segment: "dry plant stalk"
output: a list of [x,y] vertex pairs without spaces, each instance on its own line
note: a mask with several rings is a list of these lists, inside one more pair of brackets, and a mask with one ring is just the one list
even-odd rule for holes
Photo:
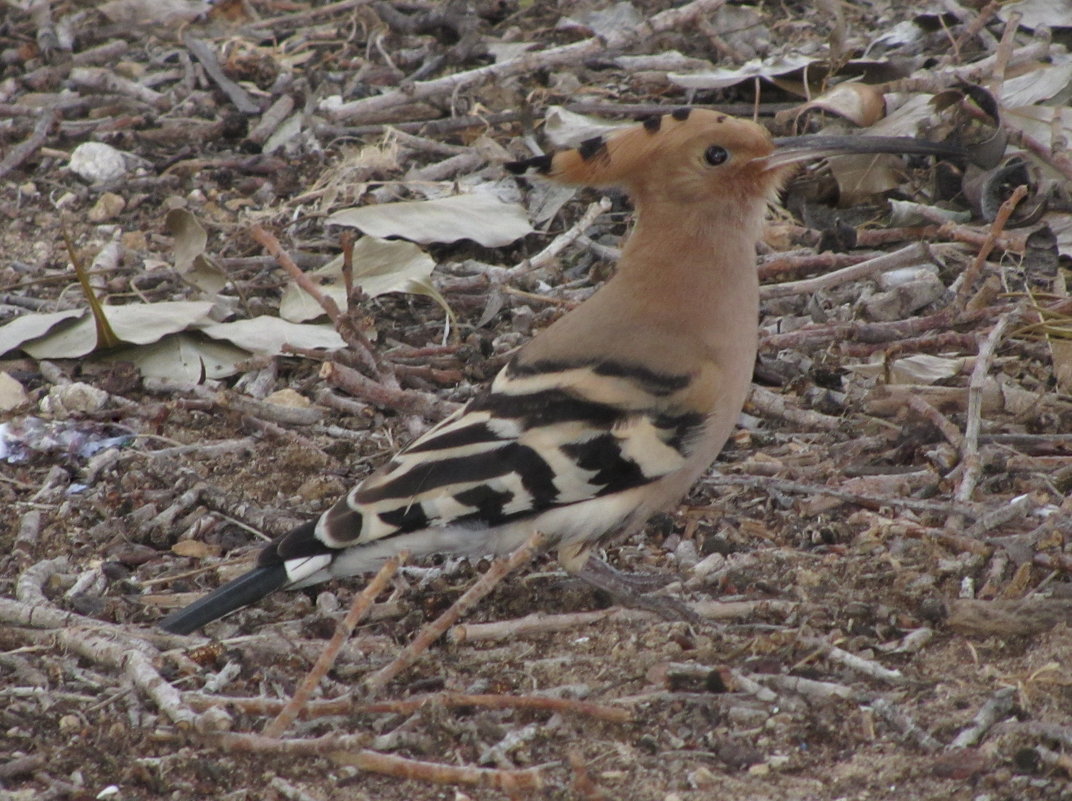
[[317,661],[298,687],[291,699],[264,730],[264,736],[279,737],[297,717],[320,682],[333,665],[344,643],[352,634],[355,627],[367,614],[377,596],[384,588],[408,556],[405,551],[387,561],[360,594],[356,596],[349,612],[338,624],[332,638],[325,647]]
[[980,247],[973,262],[964,272],[961,277],[961,283],[955,305],[958,310],[964,309],[976,282],[988,257],[993,250],[1004,228],[1016,207],[1027,194],[1029,188],[1025,185],[1020,185],[1013,192],[1001,205],[988,231],[986,238]]
[[377,359],[371,343],[346,317],[332,298],[324,294],[297,265],[285,250],[274,235],[259,225],[253,225],[250,230],[251,237],[271,254],[301,289],[312,297],[326,313],[335,328],[347,343],[364,367],[368,369],[382,381],[391,383],[392,376]]
[[978,448],[983,400],[983,389],[994,355],[997,345],[1010,321],[1017,312],[1010,312],[1001,316],[980,348],[969,384],[967,419],[962,448],[961,463],[964,467],[964,472],[954,494],[954,501],[969,501],[982,469]]
[[385,701],[355,706],[354,710],[373,713],[392,712],[408,715],[425,706],[440,705],[451,707],[480,707],[492,709],[503,709],[507,708],[545,710],[557,713],[570,713],[616,723],[623,723],[634,719],[631,711],[622,708],[571,699],[548,696],[526,696],[487,694],[437,693],[431,695],[399,701]]
[[[404,700],[388,700],[369,703],[360,702],[349,694],[337,698],[309,701],[298,711],[298,718],[305,719],[322,716],[365,713],[378,714],[391,712],[408,715],[426,706],[461,707],[478,707],[490,709],[519,709],[538,710],[589,717],[613,723],[624,723],[633,719],[631,711],[609,705],[552,696],[536,695],[474,694],[444,692],[411,697]],[[189,692],[182,697],[191,708],[200,711],[223,706],[232,707],[247,714],[264,715],[279,714],[288,702],[264,696],[249,697],[223,696]]]
[[380,753],[365,749],[353,754],[339,753],[333,754],[334,761],[353,765],[363,770],[397,777],[401,779],[418,780],[438,784],[459,784],[489,787],[512,794],[537,790],[543,786],[542,775],[536,770],[502,770],[468,767],[462,767],[419,761]]
[[330,111],[338,119],[358,119],[381,113],[392,108],[435,97],[445,97],[494,79],[502,79],[509,76],[567,64],[579,64],[587,58],[606,52],[623,48],[643,39],[662,32],[681,29],[702,15],[711,14],[725,4],[725,0],[695,0],[683,6],[662,11],[633,28],[627,27],[606,36],[596,36],[582,41],[519,56],[508,60],[426,81],[420,81],[377,95],[344,103]]
[[390,663],[365,681],[365,688],[369,697],[374,696],[392,679],[415,662],[422,653],[463,615],[492,590],[508,574],[530,560],[543,543],[544,535],[537,531],[532,534],[527,541],[508,556],[497,559],[478,581],[438,618],[424,627],[407,647]]

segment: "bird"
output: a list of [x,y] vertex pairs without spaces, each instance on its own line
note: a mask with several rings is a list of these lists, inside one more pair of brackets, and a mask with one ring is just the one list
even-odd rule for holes
[[756,251],[768,206],[798,162],[843,153],[956,154],[952,146],[909,138],[802,136],[774,140],[764,126],[711,109],[683,107],[581,142],[580,146],[505,164],[510,173],[563,184],[625,190],[632,200],[635,217],[613,276],[593,295],[531,339],[474,399],[413,441],[324,512],[262,548],[255,568],[158,622],[164,631],[186,635],[279,589],[298,589],[334,578],[370,573],[404,549],[415,557],[437,554],[477,557],[511,552],[539,530],[567,572],[624,596],[632,585],[592,553],[610,540],[637,532],[652,514],[673,507],[713,462],[735,427],[750,387],[757,350],[759,303]]

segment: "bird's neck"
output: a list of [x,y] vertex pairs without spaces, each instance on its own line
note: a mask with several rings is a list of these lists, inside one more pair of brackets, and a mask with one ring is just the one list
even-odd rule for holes
[[756,267],[755,247],[762,225],[763,202],[757,201],[753,208],[724,204],[654,204],[649,207],[639,204],[636,225],[623,251],[618,270],[621,282],[627,285],[632,296],[649,308],[662,309],[681,328],[722,337],[728,326],[740,325],[741,335],[754,337],[758,322],[758,281]]

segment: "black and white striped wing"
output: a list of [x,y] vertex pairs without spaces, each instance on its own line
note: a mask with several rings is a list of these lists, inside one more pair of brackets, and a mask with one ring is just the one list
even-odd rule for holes
[[613,364],[571,365],[539,363],[525,367],[510,365],[501,372],[487,392],[419,438],[325,513],[316,526],[300,529],[276,545],[275,558],[285,560],[363,544],[419,530],[449,526],[493,528],[562,507],[634,489],[681,469],[688,457],[690,445],[704,424],[705,415],[676,408],[672,398],[688,385],[690,377],[659,374],[643,368]]

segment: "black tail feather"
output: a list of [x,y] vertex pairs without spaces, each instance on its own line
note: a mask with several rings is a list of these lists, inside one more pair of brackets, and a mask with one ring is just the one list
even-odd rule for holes
[[237,609],[253,603],[283,586],[287,580],[286,570],[282,562],[273,565],[261,566],[229,582],[184,608],[172,613],[159,622],[159,628],[175,634],[188,634],[217,619]]

